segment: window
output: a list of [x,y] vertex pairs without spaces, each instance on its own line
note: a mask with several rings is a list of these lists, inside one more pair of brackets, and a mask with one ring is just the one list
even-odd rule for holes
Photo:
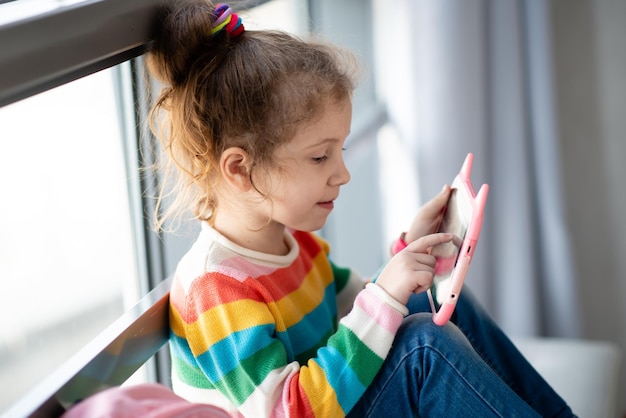
[[51,11],[63,7],[86,1],[87,0],[4,0],[0,0],[0,24],[8,23]]
[[127,180],[112,70],[106,70],[0,109],[0,188],[3,197],[0,208],[0,318],[0,387],[0,411],[5,410],[10,404],[57,367],[122,314],[126,305],[135,303],[137,279],[128,201]]

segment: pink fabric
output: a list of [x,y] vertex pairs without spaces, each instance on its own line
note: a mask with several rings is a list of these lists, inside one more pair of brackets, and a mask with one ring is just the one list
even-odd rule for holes
[[404,239],[405,234],[403,232],[400,237],[394,243],[391,250],[392,254],[393,255],[394,255],[403,250],[408,245]]
[[[359,307],[375,320],[377,324],[391,334],[395,334],[401,323],[403,318],[398,312],[387,304],[383,303],[375,296],[369,292],[361,292],[355,301],[355,305]],[[378,315],[378,311],[382,311],[382,314]]]
[[231,416],[222,409],[209,405],[189,402],[173,393],[169,388],[159,384],[141,384],[132,386],[111,388],[98,393],[78,403],[63,414],[62,418],[150,418],[167,418],[171,417],[184,418],[227,418]]

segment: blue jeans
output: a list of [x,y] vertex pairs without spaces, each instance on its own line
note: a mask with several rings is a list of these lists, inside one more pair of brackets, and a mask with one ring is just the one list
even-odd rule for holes
[[572,411],[560,397],[533,368],[465,288],[461,294],[452,321],[442,327],[433,324],[427,294],[414,295],[409,302],[408,307],[411,314],[406,317],[396,336],[392,349],[372,384],[350,412],[348,417],[426,417],[430,416],[475,417],[572,417]]

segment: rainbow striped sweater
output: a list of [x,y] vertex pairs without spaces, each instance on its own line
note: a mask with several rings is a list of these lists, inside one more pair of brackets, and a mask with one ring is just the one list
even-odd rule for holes
[[170,344],[172,360],[172,384],[175,392],[191,401],[208,403],[224,408],[234,416],[264,417],[341,417],[348,413],[372,381],[388,352],[406,309],[374,284],[363,285],[363,281],[351,270],[337,267],[328,259],[329,245],[313,234],[305,232],[287,232],[285,238],[290,248],[289,255],[279,256],[255,252],[236,245],[204,223],[200,236],[178,265],[170,295]]

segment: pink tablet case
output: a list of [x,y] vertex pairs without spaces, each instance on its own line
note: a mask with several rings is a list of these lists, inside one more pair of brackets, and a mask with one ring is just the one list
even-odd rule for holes
[[[469,225],[462,243],[454,269],[451,274],[451,282],[450,291],[440,303],[440,307],[438,311],[435,309],[434,302],[429,288],[428,293],[433,311],[433,321],[438,325],[442,326],[448,322],[453,313],[478,241],[482,225],[484,209],[488,193],[489,188],[487,184],[483,184],[476,195],[470,179],[473,161],[473,154],[469,153],[466,158],[462,167],[459,173],[455,178],[452,184],[452,188],[464,188],[470,199],[470,204],[472,211]],[[442,267],[436,265],[435,270]],[[441,262],[445,262],[450,260],[441,260]]]

